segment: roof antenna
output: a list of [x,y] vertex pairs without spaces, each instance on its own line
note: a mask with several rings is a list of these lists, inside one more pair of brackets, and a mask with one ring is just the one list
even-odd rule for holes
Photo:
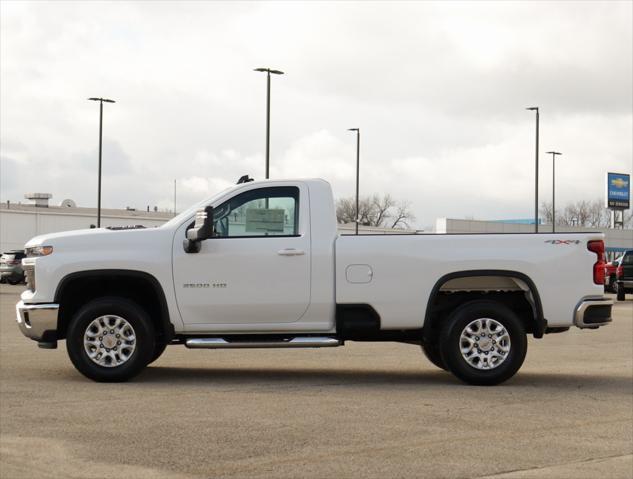
[[237,182],[237,184],[247,183],[250,182],[254,181],[254,179],[250,178],[249,175],[242,175]]

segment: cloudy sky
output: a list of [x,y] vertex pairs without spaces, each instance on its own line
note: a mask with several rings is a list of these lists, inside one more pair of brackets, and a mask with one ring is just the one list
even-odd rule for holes
[[491,2],[192,2],[2,1],[1,8],[0,95],[1,200],[21,201],[25,192],[52,192],[54,204],[71,197],[82,206],[96,206],[98,105],[85,99],[92,96],[112,97],[118,103],[104,106],[103,206],[173,208],[173,179],[177,179],[179,208],[210,195],[247,173],[258,179],[264,176],[265,126],[265,75],[252,70],[265,65],[287,72],[272,84],[271,171],[272,178],[321,177],[330,181],[337,197],[354,195],[355,137],[346,128],[361,127],[361,193],[387,193],[412,203],[418,226],[432,225],[437,217],[520,218],[533,216],[534,186],[534,114],[524,109],[535,104],[541,107],[541,198],[551,201],[551,159],[543,153],[555,149],[564,153],[557,161],[557,203],[604,197],[604,171],[631,172],[633,165],[633,14],[631,1]]

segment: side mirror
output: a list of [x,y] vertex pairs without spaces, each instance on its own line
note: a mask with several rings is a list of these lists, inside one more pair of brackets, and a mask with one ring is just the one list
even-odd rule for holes
[[189,229],[186,234],[186,238],[183,243],[184,250],[188,253],[199,253],[202,241],[213,237],[213,206],[208,206],[203,209],[197,210],[194,228]]

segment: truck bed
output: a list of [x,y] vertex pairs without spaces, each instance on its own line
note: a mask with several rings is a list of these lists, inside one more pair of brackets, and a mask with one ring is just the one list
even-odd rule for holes
[[[471,275],[482,274],[480,282],[471,281],[473,289],[481,288],[486,277],[497,277],[504,272],[517,273],[518,277],[539,286],[538,293],[550,327],[569,327],[573,322],[573,306],[582,298],[603,295],[602,285],[593,284],[591,272],[597,256],[586,248],[589,241],[603,239],[603,235],[594,233],[559,233],[553,234],[476,234],[341,236],[336,239],[336,304],[355,304],[368,302],[381,317],[381,329],[404,329],[421,327],[424,320],[426,305],[434,289],[450,292],[451,283],[443,284],[454,275],[465,272]],[[527,285],[520,282],[498,280],[494,287],[501,290],[524,289]],[[578,278],[585,278],[582,284]]]

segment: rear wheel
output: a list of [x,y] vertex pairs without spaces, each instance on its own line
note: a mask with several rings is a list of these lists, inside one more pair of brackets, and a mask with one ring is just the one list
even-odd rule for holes
[[442,360],[439,347],[436,343],[429,343],[423,341],[421,346],[424,353],[428,360],[433,364],[439,368],[443,370],[448,370],[446,366]]
[[476,385],[494,385],[505,381],[513,376],[522,365],[527,351],[527,339],[524,325],[514,312],[504,305],[493,301],[472,301],[457,308],[446,321],[440,335],[440,346],[441,358],[451,372],[464,382]]
[[85,376],[98,382],[118,382],[125,381],[135,376],[148,364],[154,352],[155,335],[153,326],[147,313],[135,303],[127,299],[115,297],[105,297],[94,300],[87,304],[74,315],[67,332],[67,350],[74,367]]

